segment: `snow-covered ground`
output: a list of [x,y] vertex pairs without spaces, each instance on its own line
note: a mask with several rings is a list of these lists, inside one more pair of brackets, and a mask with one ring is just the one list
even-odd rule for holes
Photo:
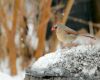
[[0,72],[0,80],[12,80],[14,79],[10,76],[4,73]]
[[59,49],[56,51],[52,53],[47,54],[39,59],[32,65],[31,70],[33,77],[34,75],[37,76],[58,76],[56,75],[64,76],[68,76],[65,74],[69,73],[65,71],[67,71],[71,72],[68,74],[72,74],[73,73],[74,76],[74,73],[72,72],[75,72],[78,74],[77,70],[78,71],[80,71],[80,73],[90,75],[91,77],[92,73],[94,75],[97,70],[97,69],[100,64],[100,44],[96,44],[94,45],[80,45],[76,47],[69,48]]
[[[87,50],[88,52],[88,54],[97,50],[98,49],[100,49],[100,41],[98,38],[96,41],[95,40],[93,45],[91,44],[87,44],[90,43],[90,39],[86,38],[80,38],[82,39],[79,38],[75,41],[77,42],[81,44],[82,45],[80,45],[76,47],[68,48],[66,47],[62,49],[60,48],[58,48],[55,52],[49,53],[38,59],[32,66],[32,67],[41,68],[47,68],[48,66],[57,62],[59,62],[59,60],[64,60],[64,57],[63,56],[68,54],[72,54],[71,53],[75,55],[79,55],[79,53],[85,53]],[[89,49],[91,51],[88,51]]]
[[[47,68],[54,64],[61,62],[62,62],[62,63],[66,61],[67,63],[65,64],[69,63],[68,60],[69,62],[71,55],[73,57],[77,56],[76,57],[84,55],[87,55],[88,56],[93,54],[97,52],[100,48],[100,46],[98,45],[93,46],[91,45],[80,45],[80,46],[69,48],[59,49],[54,52],[47,54],[44,56],[38,59],[32,66],[33,70],[35,68],[42,69],[40,68],[44,69],[42,68]],[[69,56],[69,59],[65,57]]]
[[11,76],[10,74],[10,70],[8,65],[8,61],[9,62],[7,57],[6,56],[5,60],[3,60],[0,64],[0,80],[24,80],[25,75],[25,71],[22,71],[20,65],[21,59],[17,59],[17,66],[18,74],[14,76]]
[[13,76],[13,77],[8,74],[1,72],[0,73],[0,80],[24,80],[24,76],[23,78],[24,73],[20,74],[16,76]]

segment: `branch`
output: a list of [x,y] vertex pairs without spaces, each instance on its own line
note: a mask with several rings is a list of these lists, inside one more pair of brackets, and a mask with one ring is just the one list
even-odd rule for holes
[[16,32],[17,20],[18,12],[20,1],[21,0],[15,0],[14,3],[13,16],[12,29],[12,33],[14,36]]
[[64,15],[62,20],[61,23],[65,24],[65,23],[67,20],[72,7],[74,2],[74,0],[68,0],[64,11]]
[[40,0],[42,1],[40,5],[41,10],[39,23],[38,26],[38,31],[37,32],[39,40],[37,49],[35,53],[35,57],[36,59],[42,56],[44,52],[45,46],[45,38],[46,32],[47,24],[50,18],[51,14],[51,4],[52,0]]

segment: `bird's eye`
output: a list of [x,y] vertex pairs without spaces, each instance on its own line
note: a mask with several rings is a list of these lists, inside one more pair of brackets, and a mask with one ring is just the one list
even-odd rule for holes
[[55,26],[55,29],[57,29],[57,26]]
[[54,25],[54,27],[56,30],[58,26],[56,25],[58,24]]
[[71,35],[69,34],[72,34],[68,32],[67,34]]
[[54,28],[57,29],[57,25],[55,25]]

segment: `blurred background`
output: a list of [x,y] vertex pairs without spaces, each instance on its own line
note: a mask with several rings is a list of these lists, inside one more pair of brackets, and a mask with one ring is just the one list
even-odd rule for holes
[[[58,46],[59,42],[57,39],[55,32],[52,32],[51,29],[52,26],[57,23],[62,23],[71,28],[79,32],[80,33],[88,33],[95,36],[98,40],[100,37],[100,0],[0,0],[0,77],[2,72],[2,74],[6,74],[10,76],[12,76],[15,78],[12,80],[23,80],[24,75],[25,76],[24,72],[27,68],[31,66],[31,64],[35,61],[40,57],[50,52],[52,52],[56,50]],[[3,80],[2,77],[0,80],[2,79]]]

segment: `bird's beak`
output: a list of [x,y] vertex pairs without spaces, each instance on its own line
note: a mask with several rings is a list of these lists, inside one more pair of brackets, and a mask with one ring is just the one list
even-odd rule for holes
[[52,26],[51,31],[55,31],[56,30],[54,26],[53,28]]

